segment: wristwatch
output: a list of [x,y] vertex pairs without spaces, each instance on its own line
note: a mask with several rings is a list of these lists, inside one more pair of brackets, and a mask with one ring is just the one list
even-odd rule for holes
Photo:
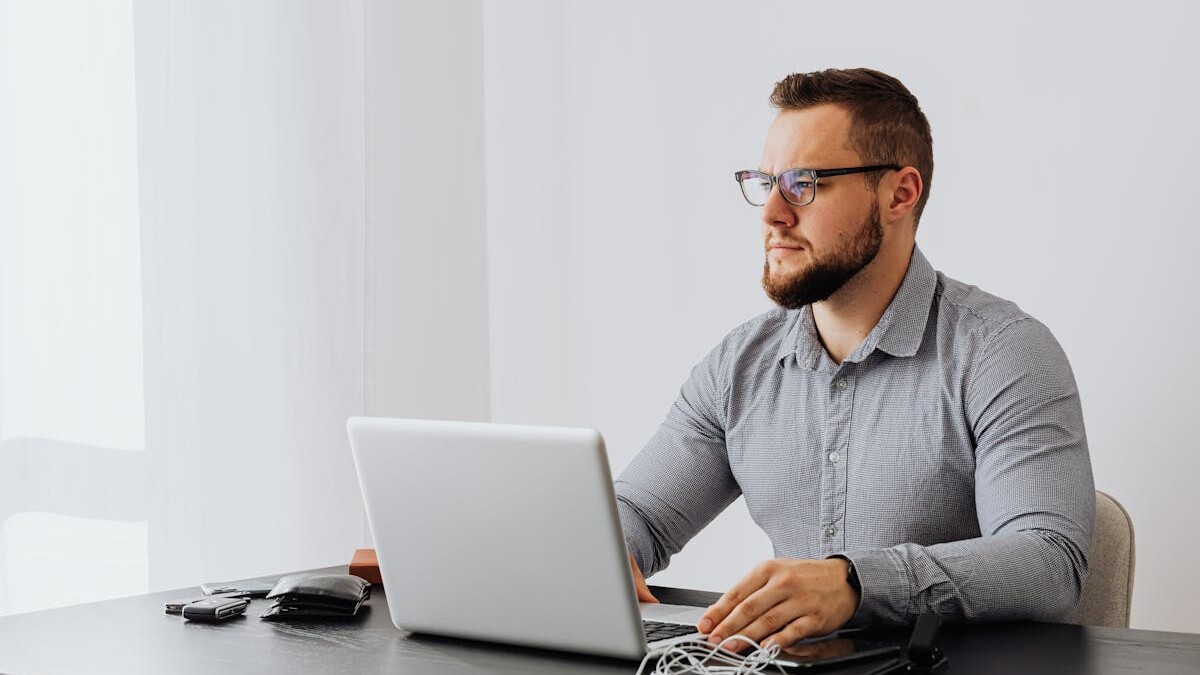
[[860,595],[862,591],[861,583],[854,562],[847,558],[842,558],[848,562],[847,576],[846,578],[847,582],[854,591]]

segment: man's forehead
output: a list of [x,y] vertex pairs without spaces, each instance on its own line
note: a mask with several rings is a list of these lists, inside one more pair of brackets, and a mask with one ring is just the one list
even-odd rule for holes
[[839,105],[826,104],[803,109],[780,111],[769,128],[764,146],[762,169],[774,172],[793,167],[814,168],[833,168],[834,164],[847,167],[857,161],[857,153],[849,146],[849,133],[851,125],[851,114]]

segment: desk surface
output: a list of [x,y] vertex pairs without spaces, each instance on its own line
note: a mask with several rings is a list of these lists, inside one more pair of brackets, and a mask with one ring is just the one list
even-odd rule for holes
[[[163,612],[164,602],[197,594],[199,589],[158,593],[0,618],[0,674],[119,673],[126,675],[169,673],[269,674],[422,672],[434,675],[575,673],[584,674],[634,673],[636,664],[533,650],[410,635],[391,626],[383,590],[377,586],[358,617],[348,622],[280,623],[257,618],[269,602],[256,599],[246,615],[221,624],[197,624]],[[950,673],[1010,675],[1034,673],[1112,675],[1141,672],[1165,675],[1195,675],[1200,672],[1200,635],[1054,624],[1014,623],[944,628],[941,643],[950,660]],[[653,587],[658,598],[679,604],[705,605],[715,599],[717,594]]]

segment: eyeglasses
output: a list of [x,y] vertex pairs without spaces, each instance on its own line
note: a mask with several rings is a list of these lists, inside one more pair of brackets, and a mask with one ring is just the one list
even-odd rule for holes
[[845,168],[829,169],[808,169],[792,168],[775,175],[755,170],[736,171],[735,177],[747,202],[754,206],[764,206],[774,186],[778,185],[781,194],[787,202],[795,206],[802,206],[812,203],[816,195],[817,184],[821,178],[885,170],[900,170],[901,166],[892,164]]

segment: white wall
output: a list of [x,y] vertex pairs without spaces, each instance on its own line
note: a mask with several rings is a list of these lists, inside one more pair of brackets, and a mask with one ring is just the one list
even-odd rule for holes
[[567,250],[574,235],[564,216],[570,202],[565,97],[563,4],[555,0],[540,0],[515,7],[509,3],[488,2],[483,4],[486,165],[486,220],[490,311],[489,334],[492,418],[498,421],[533,423],[550,419],[562,422],[570,418],[571,401],[563,396],[574,376],[568,354],[574,325],[564,319],[570,291]]
[[482,12],[479,0],[431,3],[365,0],[366,239],[365,412],[372,415],[450,419],[487,420],[489,412],[487,255],[484,225],[485,186],[482,69]]
[[[1139,556],[1133,619],[1134,627],[1200,631],[1195,609],[1200,585],[1191,571],[1200,555],[1200,532],[1189,515],[1200,510],[1194,484],[1200,467],[1190,420],[1200,408],[1200,359],[1190,347],[1200,273],[1190,259],[1200,240],[1191,190],[1200,143],[1200,88],[1193,72],[1200,55],[1191,33],[1200,13],[1186,3],[1150,3],[1135,11],[1114,3],[1007,3],[985,7],[947,2],[922,7],[885,4],[631,2],[557,3],[488,3],[484,12],[493,416],[498,420],[587,424],[605,432],[614,470],[624,466],[655,429],[691,367],[728,329],[768,307],[757,282],[761,261],[756,210],[743,204],[730,174],[757,164],[770,111],[765,101],[774,82],[792,71],[868,65],[897,75],[917,94],[933,126],[937,167],[918,242],[937,269],[1017,302],[1051,327],[1071,357],[1082,393],[1097,486],[1120,497],[1136,520]],[[739,504],[691,544],[655,582],[722,589],[772,551]]]

